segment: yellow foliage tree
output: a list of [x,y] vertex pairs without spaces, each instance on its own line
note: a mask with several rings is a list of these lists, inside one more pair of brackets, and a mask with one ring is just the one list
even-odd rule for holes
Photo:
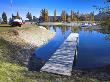
[[77,21],[78,20],[73,11],[72,9],[71,11],[71,21]]
[[66,22],[66,13],[63,9],[61,16],[62,21]]
[[48,10],[46,9],[42,9],[41,11],[41,15],[44,21],[47,22],[49,21],[48,12]]

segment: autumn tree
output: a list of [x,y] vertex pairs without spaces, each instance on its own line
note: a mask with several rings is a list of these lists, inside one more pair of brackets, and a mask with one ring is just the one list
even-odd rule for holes
[[77,19],[76,15],[73,11],[72,9],[71,12],[71,21],[77,21]]
[[4,23],[7,23],[7,16],[5,12],[2,13],[2,18]]
[[48,13],[48,10],[46,9],[42,9],[41,12],[41,17],[39,17],[43,19],[41,20],[47,22],[49,21]]
[[61,16],[62,21],[66,22],[66,13],[63,9]]
[[48,11],[46,11],[45,16],[45,22],[48,22],[49,20],[48,15]]

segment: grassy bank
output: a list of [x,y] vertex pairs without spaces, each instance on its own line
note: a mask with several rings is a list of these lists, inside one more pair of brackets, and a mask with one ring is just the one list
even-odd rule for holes
[[17,64],[13,62],[12,61],[14,60],[10,60],[10,58],[12,54],[12,53],[9,48],[7,48],[6,42],[1,39],[0,40],[0,82],[29,82],[27,81],[31,82],[32,80],[25,77],[24,75],[27,70],[27,68],[20,65],[21,64]]

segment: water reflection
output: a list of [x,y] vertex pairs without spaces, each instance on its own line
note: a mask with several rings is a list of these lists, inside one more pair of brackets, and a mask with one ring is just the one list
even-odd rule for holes
[[78,47],[75,51],[74,59],[73,63],[73,67],[72,65],[73,68],[73,70],[76,65],[78,60],[77,55],[78,51]]
[[100,30],[95,30],[97,31],[104,34],[110,34],[110,29],[98,29]]
[[[77,63],[75,67],[76,68],[94,68],[104,66],[110,64],[110,59],[109,61],[110,57],[110,43],[109,39],[110,37],[110,33],[109,35],[107,31],[107,33],[105,31],[104,33],[100,31],[99,33],[99,30],[94,30],[96,31],[92,30],[83,29],[79,31],[79,36],[80,34],[79,41],[78,55],[77,57],[78,61],[77,59]],[[106,34],[104,34],[105,32]]]
[[71,26],[73,27],[70,27],[72,32],[74,33],[78,33],[79,27]]
[[110,41],[110,34],[109,34],[105,36],[105,40],[106,40]]
[[42,59],[46,61],[50,58],[50,57],[57,49],[63,42],[68,36],[71,32],[71,29],[67,29],[63,28],[65,29],[64,32],[60,29],[64,29],[62,28],[57,27],[59,28],[56,27],[50,27],[48,28],[52,31],[56,31],[56,35],[53,39],[48,42],[48,44],[44,45],[41,47],[37,49],[36,50],[35,52],[37,57]]
[[[110,64],[110,31],[108,30],[101,30],[85,29],[86,28],[82,29],[77,27],[73,27],[61,26],[63,27],[57,26],[49,26],[51,27],[46,26],[46,28],[54,32],[56,32],[56,36],[51,40],[50,40],[48,44],[44,45],[41,47],[37,49],[36,50],[34,55],[30,58],[30,62],[29,65],[30,69],[37,70],[35,69],[39,70],[52,55],[57,49],[64,41],[72,31],[73,32],[79,33],[80,36],[79,37],[78,54],[79,55],[75,55],[73,63],[73,68],[77,69],[82,68],[94,68],[103,66],[108,65]],[[32,61],[33,60],[35,61]]]
[[48,60],[58,48],[64,41],[69,35],[71,32],[72,32],[70,27],[64,26],[62,27],[52,26],[50,27],[46,27],[46,29],[48,29],[54,32],[56,32],[56,36],[45,45],[41,46],[41,47],[36,49],[35,51],[35,55],[34,53],[30,59],[29,64],[30,65],[28,65],[30,70],[40,70],[43,65],[44,65],[47,60],[48,62]]

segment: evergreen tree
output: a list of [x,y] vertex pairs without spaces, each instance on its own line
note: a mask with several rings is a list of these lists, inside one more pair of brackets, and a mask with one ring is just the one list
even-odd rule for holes
[[29,16],[29,20],[32,21],[32,14],[30,12]]
[[30,19],[29,18],[29,11],[26,16],[26,18]]
[[12,21],[14,19],[14,15],[12,13]]
[[62,21],[66,22],[66,13],[63,9],[61,16]]
[[33,22],[37,22],[37,19],[34,15],[33,18]]
[[56,9],[54,12],[54,21],[55,23],[57,19],[56,14]]
[[30,19],[28,20],[31,21],[32,21],[32,17],[31,13],[28,12],[26,16],[26,18]]
[[71,21],[75,20],[74,19],[74,13],[71,9]]
[[17,13],[17,19],[20,19],[20,16],[18,12]]
[[2,13],[2,18],[4,23],[7,23],[7,16],[5,12]]
[[39,12],[41,12],[40,21],[44,22],[45,20],[45,10],[43,9]]

